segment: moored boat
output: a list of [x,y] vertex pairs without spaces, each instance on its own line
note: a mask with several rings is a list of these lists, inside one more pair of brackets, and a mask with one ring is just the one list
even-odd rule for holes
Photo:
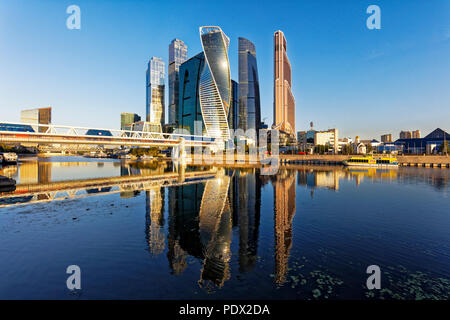
[[353,167],[357,166],[358,167],[398,167],[398,161],[395,157],[383,156],[356,156],[342,162],[346,166]]
[[17,163],[18,159],[18,157],[16,153],[10,152],[3,152],[1,153],[0,154],[0,164],[3,163]]

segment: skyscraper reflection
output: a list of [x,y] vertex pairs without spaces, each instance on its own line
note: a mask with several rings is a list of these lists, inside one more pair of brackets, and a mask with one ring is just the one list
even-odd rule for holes
[[199,214],[199,222],[200,240],[202,244],[204,259],[199,282],[200,287],[212,290],[213,286],[222,287],[225,281],[230,278],[229,261],[231,257],[231,252],[230,248],[232,231],[231,211],[228,199],[228,194],[231,178],[224,174],[215,179],[207,181],[205,187]]
[[261,187],[262,183],[260,177],[259,169],[250,168],[252,169],[242,169],[235,172],[230,188],[230,200],[232,204],[233,226],[238,225],[239,229],[239,268],[240,272],[245,272],[253,269],[256,262],[257,254],[258,236],[260,219]]
[[165,188],[160,187],[162,186],[158,186],[146,191],[146,237],[150,252],[154,255],[158,255],[164,252],[165,247],[165,243],[164,232],[162,228],[164,225],[164,192]]
[[47,162],[29,161],[31,162],[26,162],[20,165],[19,172],[19,178],[21,184],[35,184],[39,183],[42,184],[46,184],[51,182],[51,175],[52,169],[51,171],[52,162]]
[[172,273],[179,274],[183,272],[187,266],[186,261],[187,256],[190,255],[201,259],[203,258],[201,244],[199,236],[199,231],[198,216],[200,209],[204,188],[204,183],[202,183],[177,186],[169,189],[169,216],[168,251],[167,256]]
[[280,170],[279,174],[275,179],[273,183],[274,189],[274,210],[275,242],[275,282],[279,285],[283,284],[286,280],[288,265],[289,253],[292,246],[292,224],[296,206],[295,203],[296,192],[295,187],[295,171]]

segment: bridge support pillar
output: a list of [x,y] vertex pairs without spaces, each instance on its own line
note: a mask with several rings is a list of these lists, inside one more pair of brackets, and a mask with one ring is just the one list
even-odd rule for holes
[[186,164],[181,162],[178,162],[176,165],[176,169],[178,173],[178,181],[179,183],[183,183],[185,180],[185,174]]
[[172,154],[172,159],[175,161],[181,162],[185,162],[186,161],[186,157],[185,142],[184,138],[178,138],[179,142],[177,146],[173,147]]

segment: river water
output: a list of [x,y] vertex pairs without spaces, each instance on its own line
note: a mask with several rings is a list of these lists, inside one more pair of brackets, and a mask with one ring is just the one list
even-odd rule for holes
[[[402,168],[388,170],[366,169],[351,170],[337,166],[303,166],[281,167],[274,176],[256,168],[181,167],[166,163],[143,163],[88,159],[80,157],[53,157],[26,160],[18,165],[0,168],[0,174],[17,180],[17,190],[0,192],[0,299],[441,299],[448,299],[450,295],[450,232],[449,187],[450,169]],[[81,290],[70,291],[66,285],[68,265],[78,265],[81,270]],[[381,271],[381,289],[367,289],[367,266],[377,265]]]

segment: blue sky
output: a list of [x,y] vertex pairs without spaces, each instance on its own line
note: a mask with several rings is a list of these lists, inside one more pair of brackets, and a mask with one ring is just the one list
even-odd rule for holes
[[[120,112],[135,112],[144,117],[145,109],[145,73],[147,63],[151,56],[161,56],[167,63],[169,42],[176,37],[187,43],[189,58],[201,51],[198,29],[203,25],[218,25],[231,39],[229,54],[233,79],[238,80],[237,40],[240,35],[256,43],[262,103],[262,118],[271,125],[273,118],[273,32],[280,29],[286,34],[288,55],[292,66],[292,83],[296,104],[296,131],[307,129],[311,120],[317,129],[338,128],[341,136],[376,138],[385,133],[392,133],[397,138],[400,130],[419,129],[425,134],[437,127],[448,130],[450,123],[450,0],[419,1],[349,1],[264,1],[185,1],[55,0],[0,0],[0,121],[19,121],[21,109],[42,106],[53,106],[53,123],[59,124],[111,128],[120,127]],[[381,30],[369,30],[366,26],[366,7],[376,3],[381,9]],[[76,3],[81,9],[81,30],[66,29],[66,7]]]

